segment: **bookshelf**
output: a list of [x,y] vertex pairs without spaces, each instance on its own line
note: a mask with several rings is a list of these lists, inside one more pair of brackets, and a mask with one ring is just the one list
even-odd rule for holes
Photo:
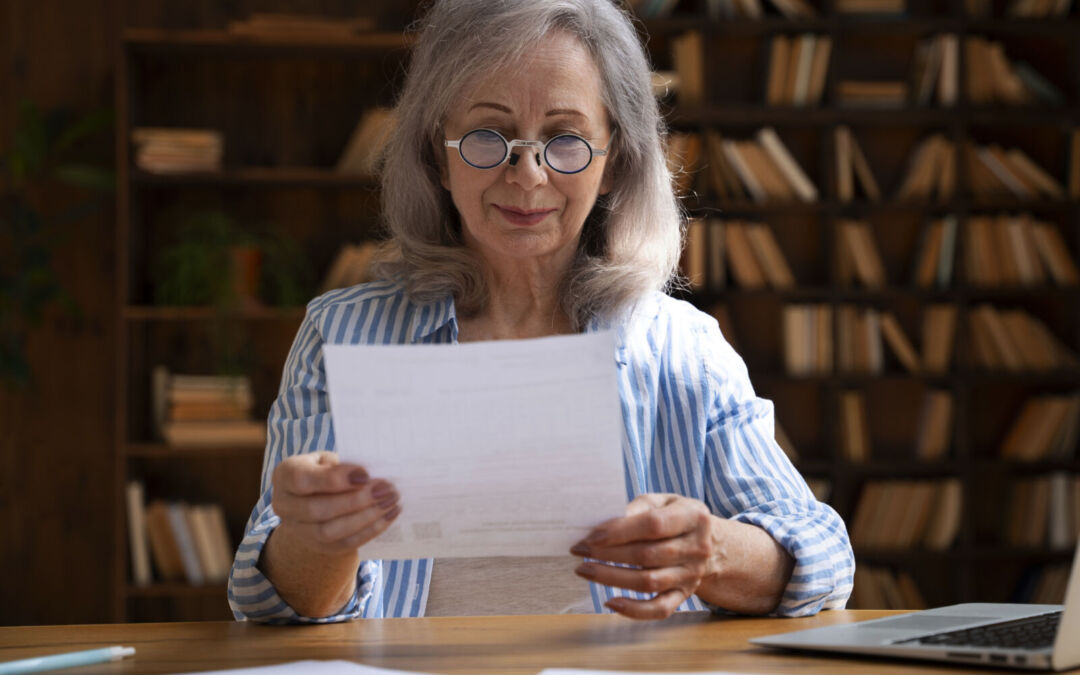
[[[680,39],[692,30],[701,34],[700,101],[680,101],[680,88],[663,99],[674,133],[719,132],[724,139],[751,140],[761,127],[773,127],[820,192],[815,202],[725,199],[710,172],[710,157],[705,151],[682,203],[692,217],[768,224],[798,281],[795,288],[745,288],[736,283],[730,260],[720,274],[706,266],[704,280],[685,296],[706,311],[723,306],[758,393],[775,402],[777,417],[799,454],[796,464],[808,478],[826,480],[831,487],[829,500],[852,528],[863,487],[870,482],[957,480],[962,489],[962,511],[954,542],[940,551],[917,546],[871,547],[853,541],[859,566],[872,572],[857,579],[856,586],[881,570],[912,579],[926,604],[1022,600],[1040,592],[1038,569],[1068,562],[1072,548],[1010,545],[999,527],[1014,511],[1016,483],[1062,474],[1075,481],[1080,472],[1074,437],[1069,456],[1022,463],[999,458],[999,447],[1027,399],[1040,395],[1080,391],[1080,370],[1073,365],[1045,370],[982,369],[970,360],[973,336],[965,315],[985,302],[1001,309],[1022,309],[1041,321],[1074,353],[1080,350],[1080,286],[1052,284],[976,286],[964,281],[961,240],[951,281],[943,286],[919,287],[912,282],[914,265],[930,221],[952,215],[961,232],[978,217],[1027,214],[1058,229],[1074,262],[1080,253],[1080,194],[1067,194],[1061,199],[1016,197],[1005,192],[988,195],[972,189],[972,167],[965,152],[957,152],[955,189],[942,199],[896,199],[915,145],[934,132],[961,148],[967,143],[1018,148],[1067,186],[1070,135],[1080,121],[1080,48],[1072,38],[1080,31],[1078,7],[1056,18],[1011,18],[1004,2],[994,2],[987,15],[971,16],[962,2],[910,0],[905,14],[845,14],[834,11],[835,1],[814,2],[817,18],[787,19],[766,1],[761,19],[719,17],[721,2],[685,0],[667,4],[664,16],[647,16],[648,1],[636,3],[656,68],[694,78],[685,65],[679,72],[673,54]],[[882,371],[868,374],[839,372],[836,363],[835,315],[842,305],[894,313],[901,328],[919,349],[922,314],[931,304],[956,307],[950,367],[943,372],[907,371],[886,343]],[[923,40],[947,32],[959,40],[956,103],[869,108],[839,105],[837,82],[846,79],[910,81],[915,47]],[[972,35],[1000,42],[1009,58],[1026,61],[1064,95],[1060,104],[975,104],[968,95],[971,73],[963,44]],[[810,33],[832,40],[823,96],[815,106],[766,105],[772,37]],[[815,373],[791,375],[785,367],[784,307],[792,305],[824,305],[833,315],[832,366]],[[887,283],[876,288],[840,283],[836,242],[844,219],[868,222],[884,264]],[[916,460],[914,448],[922,396],[930,390],[947,392],[954,400],[946,455],[931,461]],[[851,201],[840,199],[834,132],[843,125],[852,130],[883,193],[877,202],[857,190]],[[872,448],[867,459],[853,462],[842,453],[840,413],[844,392],[862,392]],[[887,596],[856,594],[855,602],[888,603]]]
[[[222,582],[195,584],[182,580],[165,580],[155,565],[150,583],[136,583],[130,550],[125,487],[130,480],[142,483],[147,504],[156,500],[221,506],[232,545],[240,540],[244,524],[257,498],[263,447],[218,443],[174,448],[161,440],[152,421],[151,378],[154,367],[162,364],[174,373],[211,374],[221,369],[222,332],[240,356],[239,371],[250,380],[255,419],[263,419],[276,393],[284,358],[304,314],[303,303],[316,293],[318,282],[343,244],[375,237],[378,205],[377,181],[369,176],[337,172],[334,166],[363,113],[374,106],[390,104],[409,44],[398,26],[349,36],[250,36],[214,29],[127,29],[118,47],[116,89],[118,174],[116,319],[117,323],[115,472],[117,489],[112,616],[118,621],[231,619]],[[238,226],[257,234],[280,231],[310,267],[305,300],[289,306],[265,298],[258,305],[232,308],[163,304],[155,298],[156,271],[161,253],[177,230],[175,214],[209,211],[226,213]],[[219,132],[225,140],[221,170],[157,174],[137,167],[131,132],[140,127],[206,128]]]

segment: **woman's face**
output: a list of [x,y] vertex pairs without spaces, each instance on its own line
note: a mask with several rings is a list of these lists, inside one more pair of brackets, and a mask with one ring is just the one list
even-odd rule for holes
[[[606,156],[596,156],[584,171],[574,174],[561,174],[536,161],[533,149],[517,147],[520,158],[513,167],[508,161],[493,169],[478,169],[464,162],[456,148],[446,148],[441,184],[449,191],[461,218],[466,245],[480,253],[490,265],[539,263],[548,269],[565,269],[572,259],[586,218],[597,197],[610,189],[605,178]],[[445,138],[455,140],[478,127],[496,130],[509,141],[516,139],[545,141],[559,134],[571,133],[585,138],[594,149],[608,148],[610,133],[607,115],[600,98],[601,80],[593,60],[576,38],[564,33],[555,33],[517,64],[500,68],[469,91],[449,112],[444,124]]]

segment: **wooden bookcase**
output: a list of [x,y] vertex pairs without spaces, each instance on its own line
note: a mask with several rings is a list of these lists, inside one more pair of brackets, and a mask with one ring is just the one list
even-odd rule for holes
[[[1009,373],[976,369],[965,365],[964,353],[972,348],[964,316],[970,307],[985,302],[1022,309],[1043,320],[1072,352],[1080,351],[1080,287],[975,287],[964,284],[956,273],[948,288],[931,290],[914,287],[911,272],[923,230],[931,218],[954,214],[962,228],[970,215],[1025,212],[1059,227],[1074,261],[1080,252],[1080,202],[977,198],[969,188],[969,168],[959,152],[957,190],[947,202],[897,202],[891,198],[903,177],[911,151],[927,133],[940,132],[953,141],[1019,147],[1065,184],[1069,134],[1080,122],[1080,21],[1075,7],[1067,17],[1048,19],[1008,19],[999,1],[991,18],[969,18],[959,0],[910,1],[907,15],[844,15],[833,12],[831,0],[826,0],[817,19],[793,20],[777,15],[767,2],[763,20],[711,18],[705,2],[679,2],[668,17],[641,19],[657,69],[673,70],[672,42],[690,30],[702,33],[705,103],[689,106],[670,99],[668,118],[674,132],[718,131],[726,138],[750,138],[759,127],[772,126],[819,189],[819,201],[766,203],[721,201],[704,174],[683,202],[690,216],[764,222],[771,227],[800,284],[792,290],[743,290],[729,280],[723,288],[685,294],[702,309],[725,305],[756,391],[775,402],[776,414],[799,451],[797,465],[805,476],[831,482],[830,501],[850,525],[862,485],[873,480],[957,478],[964,492],[961,528],[949,550],[869,550],[854,542],[858,564],[909,572],[930,606],[959,602],[1012,600],[1031,567],[1070,561],[1072,552],[1007,546],[1001,537],[1014,479],[1060,471],[1080,475],[1080,459],[1019,464],[997,458],[999,445],[1028,395],[1078,391],[1080,370]],[[909,374],[886,348],[884,374],[793,376],[785,373],[782,307],[807,302],[873,307],[892,311],[917,345],[922,308],[935,302],[956,305],[958,312],[953,358],[947,374]],[[1064,106],[980,106],[967,103],[964,49],[960,49],[958,102],[954,107],[851,108],[834,103],[837,78],[908,79],[916,42],[939,33],[986,36],[1003,43],[1007,53],[1030,62],[1066,95]],[[765,105],[770,37],[807,32],[830,36],[833,45],[822,103],[802,108]],[[839,284],[836,271],[836,222],[846,217],[869,221],[888,274],[888,286],[870,291]],[[833,133],[840,124],[853,129],[885,194],[882,202],[838,200]],[[914,436],[922,394],[927,388],[944,389],[954,395],[952,443],[945,459],[929,463],[915,459]],[[839,450],[839,394],[851,388],[865,393],[874,454],[866,462],[847,461]]]
[[[276,393],[287,351],[304,314],[304,307],[268,307],[224,312],[207,307],[160,306],[153,303],[154,267],[178,214],[202,209],[226,212],[239,226],[264,233],[271,227],[281,228],[310,263],[312,292],[342,244],[376,236],[378,197],[375,180],[335,172],[333,167],[365,109],[390,104],[408,47],[399,26],[350,39],[258,39],[237,37],[221,30],[130,29],[124,33],[117,57],[118,216],[116,238],[117,290],[116,442],[116,536],[114,544],[115,594],[112,615],[119,621],[231,619],[224,584],[155,583],[140,587],[132,582],[124,491],[127,480],[142,480],[147,498],[222,504],[234,546],[258,497],[262,448],[219,447],[177,450],[155,440],[150,409],[151,370],[160,363],[180,373],[214,373],[223,331],[243,356],[243,371],[253,382],[256,415],[264,418]],[[131,145],[131,130],[143,126],[210,128],[225,135],[222,172],[163,175],[137,170]]]
[[[924,225],[931,216],[1027,211],[1062,228],[1074,259],[1080,251],[1080,203],[976,199],[964,188],[968,168],[960,158],[957,194],[946,203],[840,203],[836,196],[832,132],[840,124],[853,128],[885,193],[895,190],[915,142],[932,129],[953,139],[1018,145],[1062,180],[1067,130],[1080,126],[1080,51],[1077,9],[1066,20],[969,19],[957,0],[926,0],[902,17],[839,16],[824,6],[821,18],[799,22],[770,15],[761,20],[712,19],[703,0],[682,0],[669,18],[642,20],[656,68],[670,68],[670,40],[690,29],[705,35],[705,105],[665,107],[674,131],[714,130],[744,138],[763,126],[773,126],[818,187],[821,197],[816,203],[722,203],[705,188],[683,202],[690,213],[765,221],[775,232],[801,286],[788,291],[726,289],[688,296],[703,308],[726,303],[756,391],[775,402],[778,416],[800,451],[799,468],[807,476],[831,481],[831,503],[849,519],[862,484],[871,479],[957,477],[965,490],[963,521],[956,544],[945,552],[856,550],[859,563],[910,570],[930,604],[1007,599],[1028,565],[1067,561],[1068,553],[1007,547],[995,536],[1011,477],[1063,470],[1080,474],[1080,461],[1013,465],[996,459],[997,444],[1027,395],[1080,388],[1080,371],[1008,374],[964,369],[955,356],[968,344],[962,319],[958,324],[952,369],[943,375],[908,375],[891,359],[883,375],[788,376],[783,369],[781,310],[789,302],[847,303],[893,309],[909,335],[918,334],[910,318],[929,303],[951,303],[963,310],[983,300],[1032,310],[1073,350],[1080,350],[1080,288],[970,288],[956,283],[941,291],[910,287],[909,270]],[[150,370],[160,362],[179,372],[211,372],[214,331],[226,325],[243,343],[260,416],[266,413],[276,392],[286,352],[303,314],[303,307],[267,308],[220,315],[210,308],[155,306],[152,299],[154,257],[169,231],[167,215],[183,208],[220,208],[256,230],[273,221],[299,240],[317,280],[341,244],[374,234],[379,200],[373,181],[336,174],[331,168],[364,109],[391,102],[408,46],[393,28],[375,40],[255,41],[212,30],[137,30],[126,31],[117,56],[117,148],[118,152],[116,438],[115,619],[129,621],[229,618],[223,585],[159,584],[137,588],[131,581],[123,485],[134,477],[145,482],[146,497],[222,503],[235,544],[257,496],[262,449],[173,450],[154,440],[150,418]],[[884,110],[842,108],[831,104],[837,76],[904,75],[917,39],[943,32],[990,36],[1016,48],[1065,92],[1066,106],[1013,108],[968,106]],[[806,109],[763,105],[769,37],[804,32],[828,35],[834,42],[823,103]],[[225,133],[224,170],[218,173],[161,176],[135,170],[129,134],[138,126],[208,127]],[[878,290],[851,289],[835,283],[835,221],[846,216],[870,221],[889,274],[889,286]],[[947,460],[926,464],[914,461],[909,442],[923,389],[944,388],[956,395],[953,441]],[[837,398],[850,387],[866,391],[874,440],[874,458],[860,465],[841,459],[837,447]],[[1050,58],[1039,59],[1044,41],[1052,44]],[[960,91],[964,90],[964,60],[961,52]]]

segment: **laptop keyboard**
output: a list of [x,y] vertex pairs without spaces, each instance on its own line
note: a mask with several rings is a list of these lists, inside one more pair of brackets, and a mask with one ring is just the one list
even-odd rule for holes
[[1057,611],[1051,613],[1005,622],[936,634],[902,641],[902,643],[912,643],[947,646],[996,647],[1003,648],[1035,649],[1052,647],[1062,613]]

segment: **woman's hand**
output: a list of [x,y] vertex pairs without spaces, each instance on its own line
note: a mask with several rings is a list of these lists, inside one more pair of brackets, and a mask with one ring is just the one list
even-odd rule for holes
[[293,456],[282,461],[275,469],[272,478],[273,488],[272,507],[281,520],[275,536],[287,530],[289,542],[325,556],[349,553],[381,534],[400,513],[399,495],[393,485],[383,480],[372,480],[362,466],[340,463],[336,453],[326,451]]
[[655,594],[650,600],[615,598],[606,603],[607,607],[628,617],[642,619],[659,619],[668,617],[686,600],[696,593],[701,585],[718,572],[717,528],[727,521],[712,516],[704,502],[673,494],[644,494],[633,500],[627,507],[627,516],[602,523],[570,550],[572,554],[606,561],[631,564],[641,569],[623,568],[596,562],[584,562],[575,570],[578,575],[601,584]]

